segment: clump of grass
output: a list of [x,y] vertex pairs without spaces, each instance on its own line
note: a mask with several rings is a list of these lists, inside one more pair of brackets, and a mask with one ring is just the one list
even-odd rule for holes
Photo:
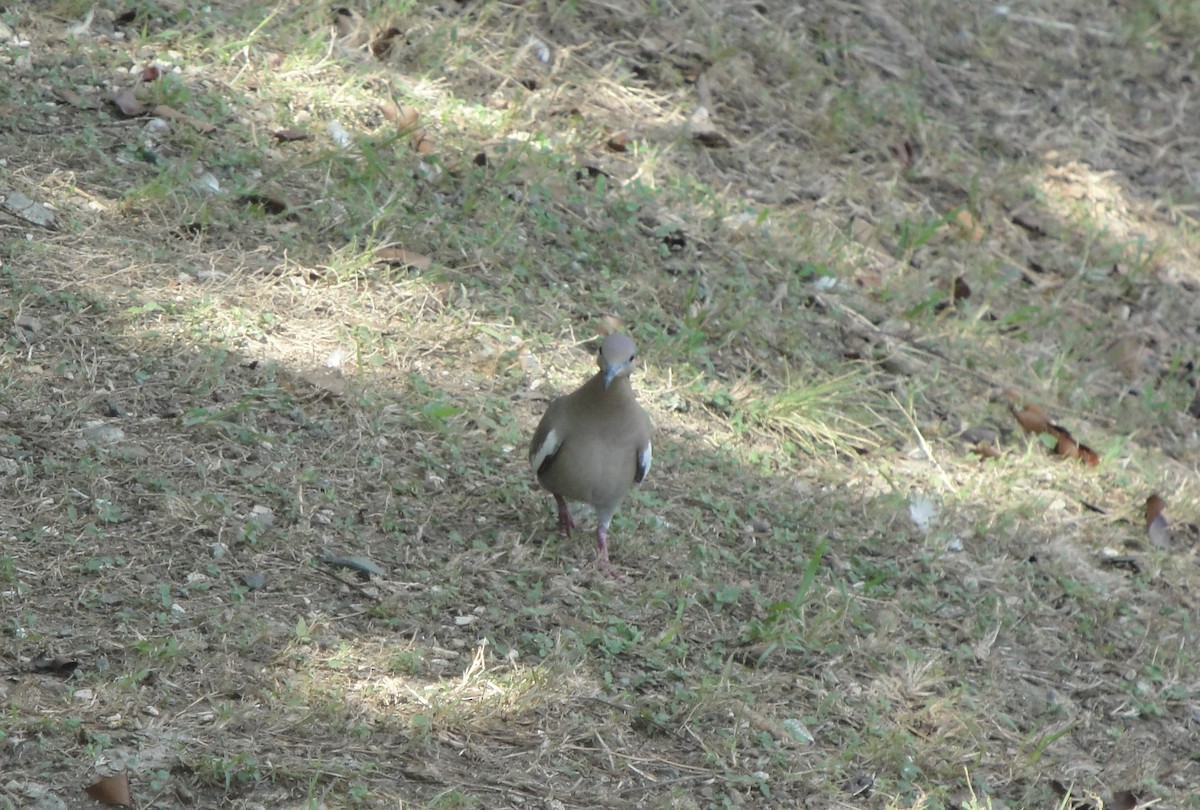
[[814,455],[824,451],[853,455],[882,446],[883,440],[880,431],[885,421],[867,401],[868,382],[864,373],[852,371],[829,379],[796,386],[788,384],[783,390],[746,404],[745,415],[748,423],[793,445],[802,453]]

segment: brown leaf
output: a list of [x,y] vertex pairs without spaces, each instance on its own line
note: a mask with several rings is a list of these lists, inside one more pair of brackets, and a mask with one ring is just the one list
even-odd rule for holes
[[396,27],[390,27],[370,41],[370,48],[373,54],[377,58],[383,58],[390,52],[393,46],[393,40],[402,33],[400,29]]
[[1165,507],[1165,501],[1156,493],[1149,496],[1145,502],[1144,511],[1144,517],[1147,528],[1151,526],[1156,519],[1162,517]]
[[606,145],[609,150],[622,153],[627,151],[633,139],[624,131],[615,133],[608,138]]
[[1077,455],[1080,460],[1088,466],[1098,466],[1100,459],[1099,455],[1090,447],[1082,443],[1078,444]]
[[1042,236],[1046,234],[1046,230],[1041,221],[1032,215],[1027,213],[1022,212],[1013,215],[1011,219],[1012,223],[1036,236]]
[[147,110],[146,106],[136,98],[134,88],[130,87],[125,87],[114,94],[108,95],[108,100],[115,105],[122,115],[129,117],[138,117],[146,114]]
[[961,237],[972,242],[981,242],[985,235],[985,232],[982,226],[970,211],[961,208],[954,216],[954,221],[958,228]]
[[284,129],[273,133],[274,137],[280,142],[289,142],[310,140],[311,136],[307,131],[297,129]]
[[394,103],[390,101],[383,101],[378,105],[381,113],[387,121],[396,121],[400,114],[400,108]]
[[726,136],[715,130],[696,132],[693,136],[695,140],[704,146],[710,148],[729,148],[732,144]]
[[971,294],[971,290],[964,277],[960,275],[955,279],[951,299],[951,303],[956,303],[970,298]]
[[433,141],[428,135],[424,128],[419,128],[412,133],[411,138],[414,150],[419,154],[425,155],[432,154],[436,148]]
[[402,131],[415,130],[420,119],[420,113],[416,108],[408,105],[401,105],[398,110],[396,121],[398,129]]
[[95,109],[99,106],[95,99],[83,96],[73,89],[60,87],[54,89],[54,93],[63,101],[78,109]]
[[203,134],[207,134],[212,132],[217,128],[209,123],[180,112],[169,106],[161,103],[153,108],[153,114],[158,117],[180,121],[188,124]]
[[384,247],[376,250],[373,257],[375,261],[397,266],[410,267],[420,272],[424,272],[430,268],[433,261],[431,257],[398,247]]
[[622,331],[623,325],[620,319],[613,315],[604,315],[599,320],[597,327],[598,334],[603,335],[618,333]]
[[1170,549],[1171,544],[1171,533],[1164,510],[1165,506],[1164,500],[1155,493],[1147,498],[1145,506],[1145,519],[1148,538],[1152,546],[1164,550]]
[[85,791],[90,798],[103,804],[115,806],[133,806],[128,777],[126,771],[116,774],[98,777],[97,781],[86,787]]
[[158,79],[162,76],[162,71],[158,66],[152,65],[148,65],[141,71],[140,76],[141,80],[146,83],[154,81]]
[[[1087,445],[1078,442],[1067,429],[1050,422],[1043,409],[1033,403],[1028,403],[1018,408],[1014,401],[1010,406],[1010,412],[1026,432],[1041,435],[1048,435],[1055,440],[1053,451],[1056,455],[1066,458],[1076,458],[1088,466],[1097,466],[1099,462],[1099,455]],[[1017,396],[1012,392],[1006,392],[1005,397],[1015,400]]]
[[979,455],[981,460],[1000,458],[1002,455],[999,449],[990,443],[980,442],[972,447],[971,452]]
[[1030,403],[1018,409],[1015,404],[1010,405],[1010,411],[1023,429],[1028,433],[1040,434],[1049,432],[1050,424],[1048,418],[1043,409],[1034,404]]

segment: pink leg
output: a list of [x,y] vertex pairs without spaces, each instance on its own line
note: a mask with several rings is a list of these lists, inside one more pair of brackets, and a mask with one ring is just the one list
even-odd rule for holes
[[563,497],[554,494],[558,510],[558,527],[563,534],[569,537],[575,526],[573,519],[570,513],[567,501]]
[[608,554],[608,532],[611,516],[600,521],[597,530],[597,557],[595,563],[596,568],[602,571],[606,571],[613,579],[624,580],[622,574],[611,566]]
[[610,567],[607,544],[607,531],[608,527],[606,523],[602,522],[598,525],[597,534],[597,552],[596,565],[598,568],[605,569]]

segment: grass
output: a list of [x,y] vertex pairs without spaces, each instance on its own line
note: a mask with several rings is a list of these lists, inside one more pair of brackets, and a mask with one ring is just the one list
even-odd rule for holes
[[[0,300],[13,323],[0,346],[3,658],[0,807],[28,806],[39,790],[74,797],[96,772],[128,769],[138,803],[293,807],[664,807],[795,806],[1067,808],[1076,799],[1195,808],[1194,495],[1194,200],[1182,102],[1194,8],[1162,2],[1008,16],[935,2],[798,9],[786,4],[377,4],[362,9],[366,31],[401,30],[385,57],[336,38],[326,8],[225,2],[176,11],[145,3],[125,26],[101,3],[88,29],[66,34],[92,7],[65,1],[0,13],[26,45],[0,44],[16,81],[0,93],[1,184],[54,208],[56,231],[0,214]],[[640,341],[636,389],[657,423],[654,472],[613,521],[614,582],[590,569],[590,526],[564,541],[524,462],[525,442],[547,400],[590,372],[589,340],[613,318]],[[1104,458],[1095,469],[1053,457],[1013,425],[1004,392],[1038,403]],[[88,105],[152,61],[164,70],[138,96],[184,114],[153,125]],[[1140,510],[1151,492],[1165,497],[1174,540],[1169,552],[1147,544]],[[699,144],[687,124],[704,96],[727,148]],[[366,580],[322,560],[361,556],[386,572]],[[41,653],[80,661],[72,678],[35,667]],[[911,504],[928,504],[930,524],[914,522]],[[976,435],[1003,455],[979,460]]]

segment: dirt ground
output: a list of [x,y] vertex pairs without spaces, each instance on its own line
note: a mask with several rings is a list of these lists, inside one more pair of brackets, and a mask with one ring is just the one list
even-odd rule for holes
[[[94,807],[86,786],[136,807],[709,808],[1200,807],[1200,670],[1196,655],[1200,278],[1196,241],[1200,11],[1190,2],[971,4],[940,2],[371,2],[340,10],[307,3],[61,2],[0,5],[0,546],[0,807]],[[642,347],[634,386],[656,423],[654,470],[613,522],[614,578],[593,568],[590,518],[570,541],[555,535],[550,500],[532,486],[525,444],[548,400],[591,373],[590,338],[619,321]]]

